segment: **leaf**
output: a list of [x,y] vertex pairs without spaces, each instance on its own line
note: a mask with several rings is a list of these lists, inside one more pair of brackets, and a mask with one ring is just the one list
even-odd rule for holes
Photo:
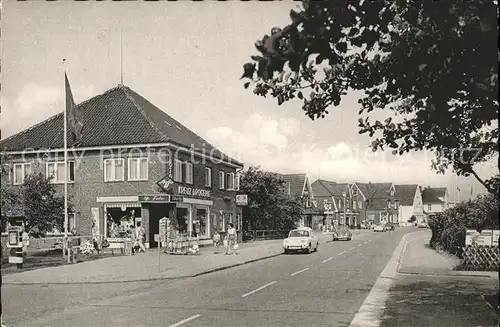
[[244,84],[244,88],[247,89],[249,87],[250,83],[251,82],[247,82],[245,83]]
[[299,91],[297,94],[297,97],[302,100],[304,98],[302,92]]
[[243,65],[244,71],[244,72],[241,78],[239,79],[248,78],[252,78],[255,71],[255,67],[256,67],[255,63],[247,63]]
[[341,42],[337,44],[337,48],[340,52],[345,53],[347,50],[347,43],[345,42]]

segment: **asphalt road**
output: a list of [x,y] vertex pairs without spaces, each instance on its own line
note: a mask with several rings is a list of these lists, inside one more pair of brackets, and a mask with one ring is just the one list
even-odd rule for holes
[[[33,308],[22,310],[21,303],[13,304],[8,303],[16,290],[16,286],[7,287],[7,297],[3,291],[6,315],[4,320],[9,322],[17,312],[16,326],[219,326],[348,326],[350,322],[388,261],[406,229],[398,229],[394,232],[378,233],[370,232],[359,235],[349,242],[337,242],[320,245],[319,252],[310,254],[286,255],[186,280],[145,283],[134,285],[92,285],[99,288],[92,291],[86,286],[50,286],[34,298],[29,298],[29,294],[35,294],[35,286],[17,286],[23,289],[23,297]],[[80,292],[80,301],[75,299]],[[65,294],[68,288],[73,288],[70,292]]]

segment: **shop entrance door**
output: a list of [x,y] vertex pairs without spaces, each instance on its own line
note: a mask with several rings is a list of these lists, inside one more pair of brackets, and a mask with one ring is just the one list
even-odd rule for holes
[[171,210],[176,204],[163,203],[159,204],[149,204],[149,240],[150,248],[157,248],[159,243],[155,241],[154,236],[155,234],[159,234],[159,222],[161,218],[166,217],[172,219],[169,215],[173,210]]

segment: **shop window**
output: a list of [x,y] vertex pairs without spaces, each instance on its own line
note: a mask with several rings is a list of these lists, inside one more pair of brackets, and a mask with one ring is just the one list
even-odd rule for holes
[[174,181],[178,182],[182,182],[182,170],[183,172],[182,165],[182,161],[178,159],[175,159],[174,162]]
[[211,187],[212,185],[212,169],[209,167],[205,167],[205,186],[207,187]]
[[193,163],[189,162],[185,162],[185,182],[188,184],[193,184]]
[[120,181],[124,181],[124,159],[107,159],[105,160],[104,161],[104,181],[107,182]]
[[26,177],[31,174],[31,163],[23,163],[19,164],[14,164],[14,177],[13,184],[15,185],[19,185],[23,184]]
[[237,223],[236,227],[237,231],[241,231],[243,226],[242,217],[242,215],[241,214],[237,214],[236,217]]
[[226,230],[226,217],[224,213],[220,213],[218,218],[218,222],[217,227],[220,233],[221,232],[225,232]]
[[204,237],[208,236],[208,210],[199,208],[196,211],[196,219],[199,223],[199,227],[200,229],[199,233],[200,235],[198,236],[204,236]]
[[[50,177],[54,178],[50,181],[53,183],[64,183],[65,173],[64,175],[64,170],[65,166],[64,161],[60,162],[50,162],[46,163],[46,178]],[[68,182],[74,182],[75,161],[68,161],[68,171],[69,175]]]
[[225,190],[225,175],[224,171],[219,171],[219,189],[223,190],[224,188]]
[[[106,236],[113,238],[121,238],[132,237],[134,231],[135,225],[135,220],[141,216],[141,207],[123,207],[115,208],[111,208],[107,208],[105,213],[107,218],[106,227]],[[99,231],[100,233],[104,231]]]
[[189,212],[187,208],[179,208],[178,206],[177,211],[177,216],[178,230],[180,234],[187,234],[188,232],[189,216]]
[[131,181],[147,181],[148,179],[148,158],[129,158],[128,161],[128,180]]
[[234,184],[235,174],[233,173],[228,173],[227,176],[227,190],[234,190]]

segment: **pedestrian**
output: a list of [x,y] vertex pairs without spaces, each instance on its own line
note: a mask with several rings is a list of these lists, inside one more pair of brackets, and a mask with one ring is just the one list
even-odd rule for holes
[[232,254],[236,254],[236,231],[232,223],[229,223],[228,225],[229,227],[227,231],[228,245],[226,249],[226,255],[229,255],[232,250]]
[[141,251],[146,253],[144,244],[145,240],[145,231],[144,227],[141,226],[141,222],[137,222],[136,233],[136,241],[137,241]]
[[220,241],[220,235],[217,229],[214,234],[213,239],[214,246],[216,250],[214,253],[219,253]]

